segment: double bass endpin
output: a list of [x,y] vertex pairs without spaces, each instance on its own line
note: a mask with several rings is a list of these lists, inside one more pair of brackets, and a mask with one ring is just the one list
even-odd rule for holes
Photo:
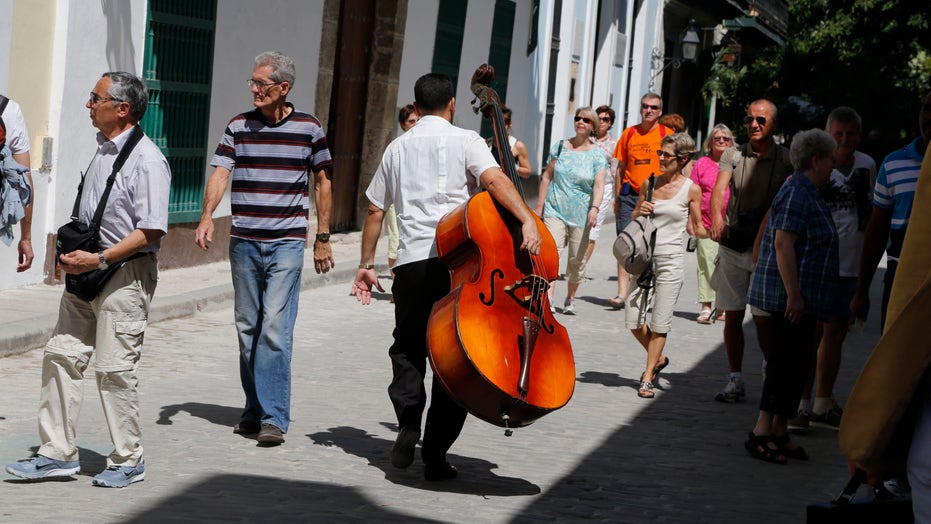
[[507,437],[511,437],[513,434],[513,430],[509,428],[509,424],[508,423],[510,419],[509,415],[505,414],[502,414],[501,417],[504,422],[505,426],[505,428],[504,435]]

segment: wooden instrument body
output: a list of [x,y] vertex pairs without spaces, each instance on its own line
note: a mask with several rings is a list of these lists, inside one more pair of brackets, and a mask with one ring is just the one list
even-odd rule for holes
[[[442,218],[437,229],[438,254],[451,270],[452,292],[434,305],[428,326],[428,344],[432,369],[452,397],[474,415],[492,424],[504,427],[521,427],[566,404],[573,394],[575,381],[575,367],[567,331],[552,315],[546,295],[546,275],[558,276],[558,253],[553,239],[539,218],[535,216],[543,241],[540,255],[535,257],[533,269],[529,253],[519,250],[521,239],[519,224],[484,191]],[[523,354],[527,351],[524,341],[529,335],[525,326],[528,318],[537,319],[538,331],[528,357],[530,386],[523,392],[518,389]]]

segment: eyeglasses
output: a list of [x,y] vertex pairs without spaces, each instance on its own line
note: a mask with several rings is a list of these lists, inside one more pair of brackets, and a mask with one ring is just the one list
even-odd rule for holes
[[660,158],[667,159],[677,158],[679,156],[673,153],[669,153],[662,150],[657,150],[656,153]]
[[281,84],[283,82],[271,82],[267,83],[259,80],[251,79],[251,78],[245,81],[250,88],[250,89],[254,86],[258,88],[260,91],[269,89],[270,87]]
[[599,120],[602,122],[609,123],[611,122],[611,118],[609,117],[599,117]]
[[89,96],[89,100],[88,100],[91,105],[96,105],[104,101],[110,101],[123,102],[123,100],[117,98],[107,97],[101,97],[92,91]]
[[747,115],[744,119],[744,125],[750,125],[754,121],[761,126],[765,125],[767,121],[766,117],[760,116],[755,116]]
[[714,138],[713,136],[713,141],[718,142],[730,143],[733,139],[731,137],[721,136],[715,136]]
[[658,105],[654,105],[642,103],[641,105],[641,109],[644,110],[651,110],[656,111],[660,110],[660,106]]
[[592,124],[592,123],[591,119],[585,117],[579,116],[575,116],[573,121],[577,122],[582,121],[587,124]]

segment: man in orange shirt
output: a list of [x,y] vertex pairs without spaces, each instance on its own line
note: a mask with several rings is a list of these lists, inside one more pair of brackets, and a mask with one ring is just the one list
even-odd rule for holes
[[[632,220],[632,211],[637,202],[642,184],[654,173],[658,170],[658,159],[656,151],[660,149],[661,140],[665,135],[675,133],[672,129],[657,123],[662,113],[662,100],[659,94],[649,92],[641,97],[641,122],[624,130],[615,148],[614,157],[618,159],[617,170],[614,174],[614,210],[616,218],[616,234],[620,234]],[[618,295],[608,300],[616,309],[623,308],[626,302],[629,288],[629,275],[622,265],[618,263]]]

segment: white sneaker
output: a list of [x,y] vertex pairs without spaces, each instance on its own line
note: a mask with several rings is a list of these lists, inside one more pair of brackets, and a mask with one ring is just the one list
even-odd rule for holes
[[745,386],[743,381],[738,382],[732,379],[731,379],[722,391],[716,394],[715,400],[719,402],[730,403],[734,403],[745,400],[746,396]]
[[576,315],[575,300],[573,299],[569,299],[567,298],[564,303],[563,313],[569,315]]

